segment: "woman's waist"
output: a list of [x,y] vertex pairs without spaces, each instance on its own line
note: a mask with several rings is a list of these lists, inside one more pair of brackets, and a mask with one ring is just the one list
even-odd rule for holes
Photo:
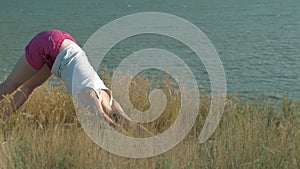
[[60,51],[57,56],[52,67],[51,72],[55,75],[59,77],[60,77],[61,72],[67,65],[67,67],[74,61],[72,60],[76,60],[75,58],[82,56],[80,55],[85,55],[82,49],[76,43],[72,42],[71,43],[67,40],[68,41],[64,40],[64,41],[60,50]]

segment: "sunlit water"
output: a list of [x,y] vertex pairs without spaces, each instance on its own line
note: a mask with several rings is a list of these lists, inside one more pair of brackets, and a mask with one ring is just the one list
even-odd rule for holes
[[[18,59],[23,53],[25,46],[32,37],[41,30],[50,29],[60,29],[68,32],[76,38],[80,45],[84,44],[92,34],[102,26],[113,20],[125,15],[146,11],[170,13],[186,19],[200,28],[209,38],[218,52],[226,73],[228,93],[237,93],[244,97],[250,97],[260,95],[272,98],[280,98],[286,94],[290,97],[297,99],[300,97],[300,0],[255,0],[251,1],[241,0],[230,0],[226,1],[216,0],[170,0],[166,1],[160,0],[122,0],[118,1],[80,0],[75,1],[71,0],[61,1],[56,0],[50,1],[26,0],[27,1],[12,0],[1,2],[0,11],[0,71],[0,79],[4,78],[12,69]],[[134,37],[123,41],[111,51],[103,63],[107,67],[114,68],[128,55],[137,50],[152,47],[166,49],[180,56],[192,69],[201,90],[209,91],[210,83],[204,66],[195,56],[191,50],[179,42],[169,38],[155,35],[144,35]]]

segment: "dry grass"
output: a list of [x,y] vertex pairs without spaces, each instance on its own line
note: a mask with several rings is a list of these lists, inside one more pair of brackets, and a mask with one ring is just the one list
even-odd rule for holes
[[[184,140],[174,148],[163,154],[155,157],[139,159],[134,159],[117,156],[103,150],[88,138],[78,123],[71,98],[67,94],[63,87],[53,87],[47,84],[37,89],[27,103],[19,110],[17,114],[2,122],[0,130],[0,138],[4,139],[5,130],[7,141],[0,144],[0,168],[6,169],[23,168],[37,169],[44,168],[107,168],[111,169],[144,168],[150,169],[207,168],[300,168],[300,104],[286,99],[276,103],[265,99],[258,98],[253,101],[239,102],[237,97],[228,98],[224,114],[219,126],[212,137],[204,144],[198,144],[198,135],[208,112],[210,100],[204,93],[202,96],[198,119],[192,130]],[[154,132],[161,132],[171,125],[176,116],[177,105],[179,93],[166,88],[173,85],[166,80],[163,84],[167,87],[162,89],[170,96],[169,106],[163,115],[157,120],[146,126]],[[140,79],[134,83],[143,83],[143,87],[131,94],[134,102],[138,100],[137,105],[141,109],[146,109],[149,103],[140,94],[149,89],[149,81]],[[1,109],[6,102],[2,101]]]

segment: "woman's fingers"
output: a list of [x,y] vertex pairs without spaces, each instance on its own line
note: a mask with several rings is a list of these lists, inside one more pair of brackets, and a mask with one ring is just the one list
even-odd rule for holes
[[101,113],[100,117],[101,115],[110,125],[114,127],[117,126],[117,123],[112,119],[105,113],[101,112]]

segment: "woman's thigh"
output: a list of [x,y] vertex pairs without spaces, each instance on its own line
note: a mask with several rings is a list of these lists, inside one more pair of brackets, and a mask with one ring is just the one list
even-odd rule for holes
[[5,86],[10,86],[8,87],[13,89],[11,90],[15,89],[14,90],[21,85],[26,81],[31,78],[35,73],[36,75],[37,70],[34,69],[28,62],[25,56],[22,56],[18,61],[14,67],[12,71],[7,78],[4,83],[5,83]]

